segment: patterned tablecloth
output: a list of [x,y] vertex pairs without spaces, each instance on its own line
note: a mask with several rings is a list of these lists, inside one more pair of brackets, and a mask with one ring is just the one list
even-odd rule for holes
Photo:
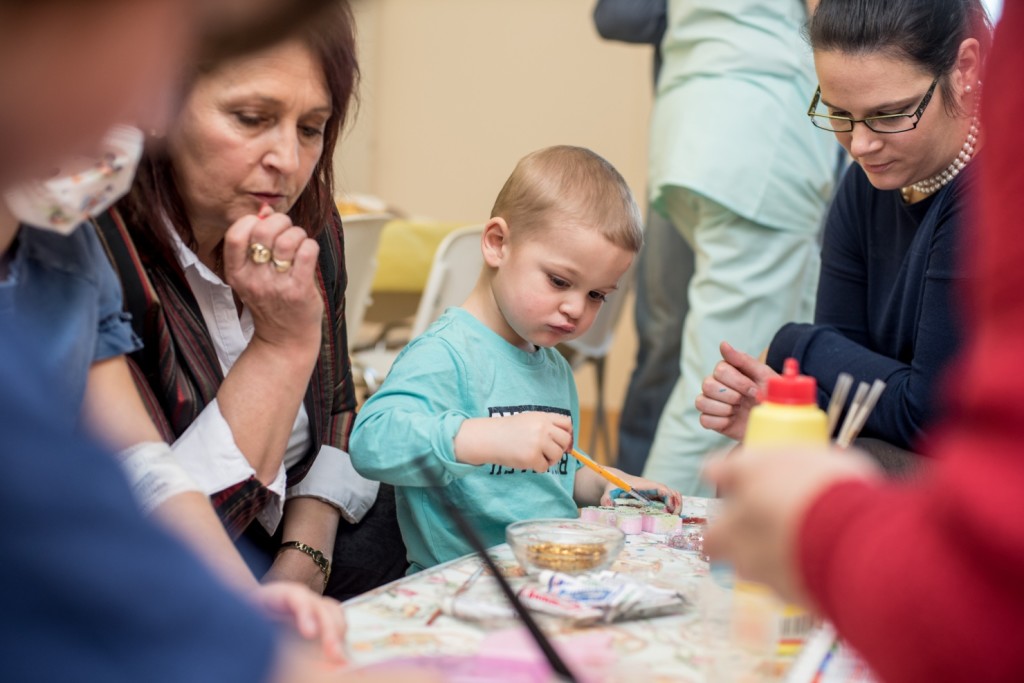
[[[612,569],[679,592],[691,602],[682,614],[577,628],[559,619],[538,616],[539,623],[582,681],[657,681],[704,682],[720,678],[708,672],[708,652],[723,644],[714,642],[701,593],[707,584],[708,564],[695,553],[676,550],[666,544],[664,535],[642,534],[627,537],[627,544]],[[476,556],[468,556],[433,568],[382,587],[346,603],[350,658],[356,666],[431,656],[494,659],[523,657],[539,661],[540,656],[523,628],[513,619],[465,620],[439,612],[446,596],[452,596],[482,564]],[[491,603],[503,609],[507,604],[496,581],[485,572],[466,592],[477,603]],[[532,580],[527,578],[506,544],[492,549],[490,553],[515,589]],[[777,660],[756,667],[758,674],[742,680],[777,680],[789,662]],[[490,668],[495,677],[485,676],[490,680],[537,680],[526,676],[501,675]],[[485,680],[472,675],[462,680]]]

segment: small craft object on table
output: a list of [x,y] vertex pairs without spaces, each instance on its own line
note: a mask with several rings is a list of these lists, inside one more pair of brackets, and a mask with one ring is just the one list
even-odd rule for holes
[[645,512],[642,513],[642,531],[650,533],[666,535],[680,528],[682,524],[681,519],[679,516],[663,512]]
[[608,526],[615,526],[616,510],[613,506],[589,506],[580,509],[580,520]]
[[615,524],[624,534],[629,535],[640,534],[643,530],[643,517],[639,510],[630,508],[623,508],[616,511],[616,519]]

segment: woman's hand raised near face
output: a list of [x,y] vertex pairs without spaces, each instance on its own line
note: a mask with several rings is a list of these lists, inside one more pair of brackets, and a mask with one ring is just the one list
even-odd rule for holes
[[237,221],[227,230],[224,240],[224,259],[225,279],[240,301],[250,309],[254,324],[254,337],[276,346],[303,348],[309,350],[319,348],[323,313],[323,302],[315,280],[319,246],[316,241],[308,237],[304,229],[294,226],[288,216],[264,207],[258,215],[245,216]]

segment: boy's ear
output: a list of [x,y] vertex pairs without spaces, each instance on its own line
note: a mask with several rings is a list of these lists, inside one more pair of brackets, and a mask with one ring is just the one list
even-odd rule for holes
[[507,255],[508,251],[510,235],[509,228],[505,220],[499,216],[490,219],[485,225],[481,240],[481,247],[484,260],[487,266],[494,268],[498,267]]

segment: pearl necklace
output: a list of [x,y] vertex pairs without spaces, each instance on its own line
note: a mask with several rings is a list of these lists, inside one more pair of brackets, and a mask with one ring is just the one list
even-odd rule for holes
[[943,187],[956,177],[963,168],[971,161],[976,151],[975,145],[977,141],[980,129],[977,109],[973,115],[967,137],[958,155],[949,166],[937,175],[915,183],[908,187],[901,188],[901,193],[905,202],[910,203],[911,191],[927,196],[934,193]]

